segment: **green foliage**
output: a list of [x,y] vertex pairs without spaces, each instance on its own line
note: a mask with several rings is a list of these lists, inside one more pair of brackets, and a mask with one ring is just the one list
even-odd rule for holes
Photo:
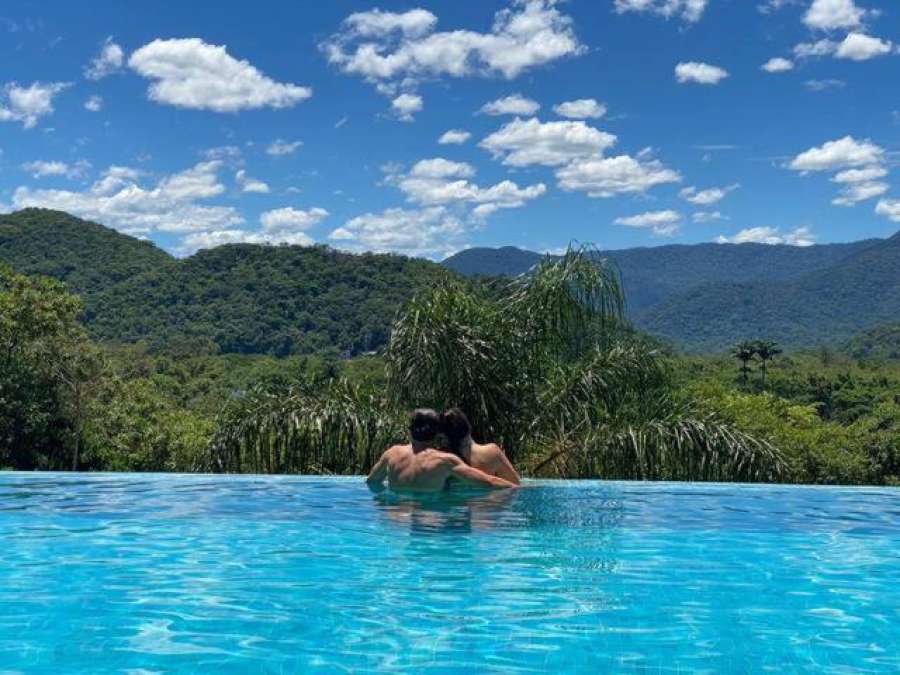
[[858,360],[887,361],[900,361],[900,323],[890,323],[872,328],[851,337],[841,348],[842,352]]
[[545,259],[533,273],[513,281],[507,293],[488,298],[459,286],[436,289],[414,300],[397,320],[387,354],[389,387],[407,407],[426,402],[435,407],[462,406],[471,416],[476,436],[501,441],[510,456],[540,474],[642,478],[736,479],[757,480],[777,477],[781,465],[775,449],[729,427],[709,413],[672,401],[668,371],[645,341],[627,339],[621,330],[623,299],[618,273],[589,249],[571,250],[559,259]]

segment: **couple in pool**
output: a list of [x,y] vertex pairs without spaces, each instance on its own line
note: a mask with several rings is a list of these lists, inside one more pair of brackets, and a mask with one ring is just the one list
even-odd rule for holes
[[[516,488],[520,482],[519,476],[501,448],[495,444],[478,444],[472,440],[470,422],[461,410],[454,408],[440,414],[430,409],[419,409],[413,412],[410,423],[411,444],[393,446],[384,452],[369,474],[366,482],[373,491],[378,492],[384,490],[385,480],[393,491],[437,492],[445,489],[451,478],[465,485],[486,488]],[[437,441],[439,433],[446,437],[448,450],[439,449]]]

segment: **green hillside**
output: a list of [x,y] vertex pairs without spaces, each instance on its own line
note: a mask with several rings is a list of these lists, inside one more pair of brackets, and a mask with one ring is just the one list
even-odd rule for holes
[[126,342],[147,341],[152,346],[169,348],[187,343],[189,351],[212,349],[230,353],[262,353],[280,355],[332,349],[351,354],[377,349],[385,343],[389,326],[399,306],[418,289],[452,275],[435,263],[391,255],[352,255],[322,247],[231,245],[201,252],[179,261],[154,246],[60,212],[31,209],[2,217],[0,233],[0,258],[19,272],[45,274],[62,280],[85,300],[85,322],[95,339]]
[[867,359],[900,361],[900,323],[893,323],[878,326],[854,335],[842,345],[842,352],[856,359]]
[[868,246],[833,265],[789,281],[762,281],[749,283],[705,284],[673,297],[635,317],[636,323],[645,330],[693,350],[720,350],[742,339],[762,337],[776,340],[787,346],[806,346],[818,344],[839,344],[861,330],[893,321],[900,315],[900,234]]

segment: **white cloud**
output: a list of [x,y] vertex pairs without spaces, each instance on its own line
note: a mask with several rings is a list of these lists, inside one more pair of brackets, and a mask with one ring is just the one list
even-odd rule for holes
[[660,210],[647,212],[633,216],[616,218],[614,222],[617,224],[635,228],[642,228],[651,229],[653,233],[658,236],[670,236],[678,232],[680,223],[682,219],[681,214],[673,210]]
[[705,212],[701,211],[692,214],[692,220],[694,223],[703,224],[727,219],[720,211]]
[[868,140],[858,141],[849,135],[840,139],[824,143],[822,146],[812,148],[798,155],[791,161],[789,168],[798,171],[828,171],[846,168],[881,164],[884,157],[884,150]]
[[597,119],[602,117],[606,114],[607,110],[606,106],[593,99],[576,99],[578,100],[568,101],[554,106],[553,110],[560,116],[572,119]]
[[524,97],[519,94],[514,94],[509,96],[490,102],[482,106],[479,111],[480,113],[494,116],[509,115],[533,116],[540,108],[540,104],[533,100]]
[[854,32],[847,35],[837,48],[835,54],[837,58],[859,61],[863,61],[893,53],[893,42],[870,36],[860,33]]
[[844,81],[835,79],[829,79],[821,80],[811,79],[804,83],[807,89],[814,92],[822,92],[832,90],[840,89],[844,87],[846,83]]
[[636,159],[627,155],[608,158],[590,158],[577,160],[568,165],[557,170],[557,176],[561,188],[568,191],[583,191],[592,197],[607,198],[619,194],[642,193],[657,185],[681,181],[681,177],[676,171],[666,168],[657,160],[647,158],[647,152],[641,152]]
[[813,0],[803,19],[804,23],[810,28],[825,31],[840,29],[850,29],[859,27],[866,16],[869,12],[856,6],[854,0]]
[[432,32],[437,23],[437,17],[429,11],[422,9],[416,9],[400,14],[375,9],[370,11],[351,14],[345,21],[345,25],[356,34],[362,37],[383,37],[397,31],[408,37],[418,37]]
[[68,87],[70,83],[47,83],[33,82],[29,87],[23,87],[12,81],[4,86],[0,95],[0,121],[14,121],[21,122],[26,129],[33,128],[40,118],[50,114],[54,111],[53,98]]
[[804,226],[796,228],[790,232],[781,235],[779,228],[769,227],[756,227],[742,230],[730,238],[720,235],[717,240],[720,243],[729,243],[736,244],[753,243],[775,245],[783,244],[802,247],[810,246],[815,243],[816,238],[809,227]]
[[571,19],[557,10],[555,0],[514,0],[512,7],[496,13],[491,31],[483,33],[468,30],[436,31],[436,17],[422,10],[403,13],[369,12],[350,15],[341,28],[323,47],[329,61],[347,74],[358,75],[381,86],[384,91],[395,90],[399,81],[410,87],[422,78],[457,77],[500,74],[510,80],[528,69],[585,51],[575,35]]
[[263,181],[249,177],[244,169],[239,169],[235,175],[235,181],[243,193],[253,193],[266,194],[270,192],[269,186]]
[[414,114],[420,112],[423,108],[423,101],[422,97],[414,94],[404,93],[392,100],[392,109],[401,121],[412,121]]
[[302,232],[287,232],[269,233],[236,229],[222,229],[218,230],[191,233],[183,237],[180,248],[181,253],[188,254],[200,249],[209,249],[228,244],[236,244],[241,243],[265,245],[278,245],[282,244],[291,245],[310,246],[315,243],[311,237]]
[[693,186],[683,188],[679,193],[680,197],[693,204],[700,206],[708,206],[716,203],[720,201],[732,191],[738,188],[739,184],[733,184],[729,186],[711,188],[699,191]]
[[461,239],[467,231],[462,222],[444,207],[436,206],[417,210],[393,208],[379,213],[366,213],[351,219],[331,233],[330,238],[340,246],[354,250],[368,250],[378,252],[395,252],[411,255],[424,255],[435,256],[459,249]]
[[94,80],[99,80],[105,77],[121,70],[124,62],[124,53],[121,47],[112,40],[112,37],[108,37],[104,43],[99,53],[84,70],[84,74],[87,79]]
[[540,183],[522,188],[508,179],[489,187],[482,187],[469,181],[475,174],[474,168],[469,164],[447,160],[442,157],[419,161],[408,173],[389,175],[388,180],[406,194],[408,201],[426,206],[445,205],[469,206],[473,208],[472,213],[475,217],[483,218],[499,209],[517,208],[546,193],[546,186]]
[[38,160],[30,162],[24,163],[22,169],[32,174],[35,179],[50,176],[63,176],[70,179],[79,179],[84,178],[91,165],[86,160],[80,160],[72,165],[61,161],[49,161]]
[[615,9],[618,13],[631,12],[651,12],[667,18],[674,16],[679,16],[687,22],[696,22],[700,20],[707,5],[707,0],[615,0]]
[[218,160],[200,163],[182,172],[163,177],[153,188],[142,187],[138,182],[141,173],[128,167],[111,166],[89,189],[81,192],[62,190],[34,190],[23,186],[15,190],[13,200],[16,208],[39,207],[61,210],[129,233],[154,231],[181,232],[221,229],[242,223],[243,219],[233,207],[200,205],[198,201],[221,195],[226,190],[216,175],[223,165]]
[[769,59],[761,68],[763,70],[770,73],[781,73],[789,71],[793,69],[794,65],[791,60],[779,57]]
[[877,204],[875,211],[878,214],[886,217],[894,222],[900,222],[900,200],[896,199],[881,199]]
[[841,192],[839,196],[832,200],[832,204],[839,206],[845,206],[850,207],[855,205],[860,202],[875,198],[885,194],[890,187],[885,183],[872,181],[873,182],[857,182],[848,184]]
[[306,211],[289,207],[285,207],[267,211],[261,214],[260,221],[267,233],[304,231],[316,225],[325,219],[329,214],[327,210],[317,207]]
[[84,108],[92,112],[98,112],[102,109],[103,105],[103,101],[102,97],[96,95],[92,95],[86,100],[84,104]]
[[266,153],[273,156],[283,156],[292,154],[303,145],[302,141],[295,141],[291,142],[278,139],[270,144],[266,149]]
[[136,50],[129,59],[128,65],[139,74],[154,81],[148,89],[148,97],[155,102],[186,108],[228,112],[266,107],[277,108],[290,107],[312,96],[311,89],[293,84],[277,82],[267,77],[246,61],[235,59],[227,53],[225,47],[206,43],[198,38],[182,39],[158,39]]
[[450,144],[465,144],[471,137],[471,133],[465,130],[451,129],[446,132],[439,138],[438,143],[443,145]]
[[704,63],[696,62],[683,62],[676,65],[675,70],[676,79],[680,83],[694,83],[708,85],[715,85],[729,76],[728,72],[720,67]]
[[851,32],[840,42],[827,39],[823,39],[813,43],[800,43],[794,47],[794,54],[799,58],[814,58],[828,56],[846,60],[863,61],[892,53],[895,45],[890,41],[871,36],[858,32]]
[[887,175],[887,170],[880,166],[875,165],[858,169],[850,169],[837,173],[832,179],[833,182],[840,183],[863,183],[873,181],[883,177]]
[[536,119],[517,119],[510,122],[480,142],[479,146],[487,150],[496,158],[502,158],[503,164],[518,167],[534,165],[557,166],[568,163],[573,160],[597,155],[615,144],[616,136],[599,130],[581,121],[559,121],[543,123]]

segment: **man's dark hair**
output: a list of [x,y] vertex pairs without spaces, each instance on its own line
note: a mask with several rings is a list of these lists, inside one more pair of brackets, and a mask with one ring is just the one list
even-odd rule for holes
[[440,427],[440,417],[435,410],[422,408],[423,409],[416,409],[412,414],[409,429],[411,435],[414,441],[421,442],[428,442],[433,440],[437,434]]
[[472,428],[468,418],[462,410],[458,408],[452,408],[443,412],[440,418],[442,433],[447,437],[450,448],[454,453],[458,453],[461,445],[464,440],[471,435]]

